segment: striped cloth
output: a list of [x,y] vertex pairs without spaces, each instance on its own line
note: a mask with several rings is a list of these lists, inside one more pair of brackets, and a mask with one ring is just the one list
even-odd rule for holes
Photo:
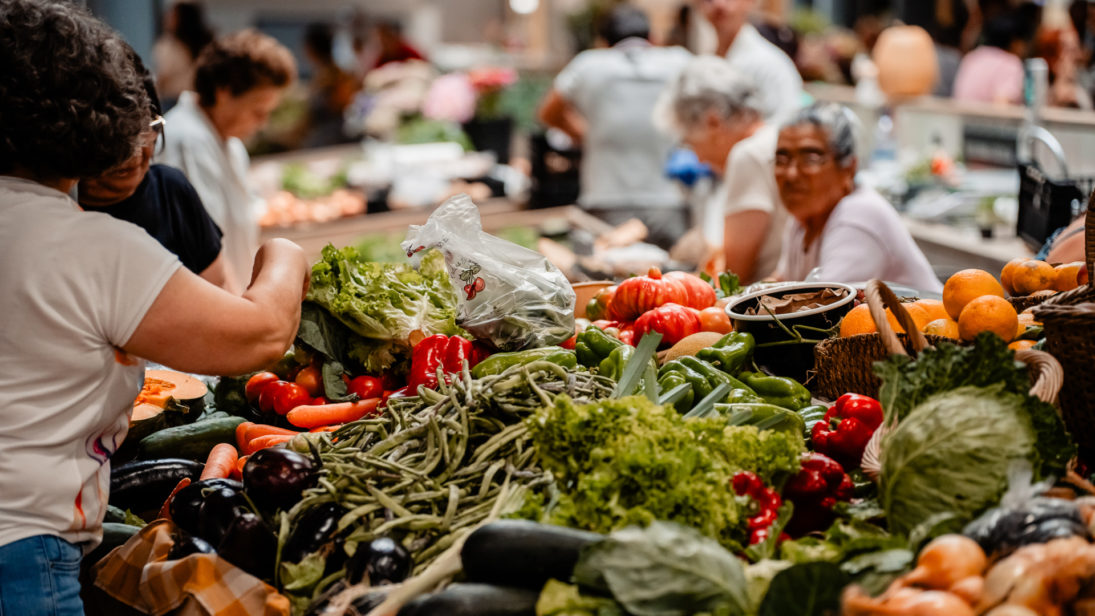
[[214,554],[195,554],[169,562],[166,557],[172,546],[173,522],[159,519],[149,524],[131,539],[94,565],[93,574],[94,585],[113,598],[142,612],[156,616],[169,613],[180,615],[225,616],[244,615],[289,616],[290,602],[272,587]]

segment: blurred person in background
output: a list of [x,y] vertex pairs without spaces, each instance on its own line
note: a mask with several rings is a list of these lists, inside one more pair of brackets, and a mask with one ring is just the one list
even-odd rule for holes
[[79,576],[82,556],[101,543],[110,489],[111,458],[127,434],[134,399],[140,391],[147,359],[181,371],[208,374],[243,374],[275,363],[292,343],[299,323],[302,297],[308,283],[308,264],[301,249],[287,240],[271,240],[257,253],[252,284],[242,296],[232,295],[189,272],[152,237],[134,225],[98,212],[82,210],[69,195],[81,178],[96,177],[130,159],[149,126],[147,95],[120,37],[73,2],[4,0],[0,5],[0,64],[5,68],[0,83],[0,304],[5,321],[0,347],[0,613],[21,616],[75,616],[83,614]]
[[964,0],[936,0],[934,19],[923,25],[933,39],[938,67],[938,78],[932,94],[940,97],[952,97],[954,88],[954,83],[962,57],[962,38],[970,20],[970,12]]
[[676,77],[693,56],[681,47],[655,47],[649,42],[650,26],[646,14],[627,4],[618,6],[605,15],[598,24],[599,36],[607,48],[586,50],[576,56],[557,76],[539,111],[539,118],[544,124],[561,130],[582,147],[579,206],[612,225],[618,225],[632,218],[639,218],[649,229],[648,241],[664,248],[672,246],[688,229],[688,213],[680,189],[663,174],[663,167],[674,142],[654,126],[653,112],[659,96],[666,84]]
[[1024,23],[1020,12],[1016,10],[998,11],[994,16],[986,18],[982,32],[982,44],[969,53],[962,59],[955,77],[953,95],[956,100],[1000,104],[1023,104],[1024,68],[1022,59],[1026,56],[1032,25]]
[[213,284],[235,293],[240,291],[237,281],[230,280],[221,242],[221,232],[206,211],[196,191],[180,170],[167,166],[150,164],[156,148],[166,139],[165,124],[152,77],[134,51],[130,49],[131,60],[144,85],[149,101],[147,114],[148,126],[141,134],[139,148],[129,159],[95,177],[83,179],[78,184],[78,201],[82,207],[105,213],[141,227],[177,257],[187,269]]
[[660,104],[660,114],[685,145],[693,150],[700,161],[709,165],[722,180],[713,204],[724,212],[724,242],[725,268],[738,274],[743,283],[750,283],[773,273],[778,263],[786,212],[780,202],[773,171],[774,155],[779,129],[765,122],[756,86],[749,76],[733,68],[721,58],[702,56],[694,59],[667,89]]
[[381,19],[376,22],[373,32],[377,40],[378,49],[377,56],[371,68],[378,68],[386,64],[396,62],[402,62],[410,60],[426,60],[425,56],[403,37],[402,26],[398,21],[390,19]]
[[296,76],[296,64],[289,50],[272,38],[253,30],[244,30],[216,40],[205,48],[197,62],[194,92],[184,92],[177,106],[164,116],[173,133],[156,161],[180,169],[193,185],[210,215],[223,232],[223,248],[231,278],[244,284],[251,279],[251,266],[258,243],[262,202],[248,189],[247,176],[250,160],[243,142],[263,127]]
[[1034,41],[1034,55],[1045,60],[1049,71],[1049,87],[1047,103],[1052,106],[1086,109],[1092,109],[1092,100],[1090,94],[1079,84],[1080,74],[1083,68],[1084,56],[1077,33],[1070,23],[1062,27],[1049,28],[1041,27]]
[[214,39],[213,32],[205,22],[203,9],[200,3],[183,0],[179,0],[171,5],[163,15],[163,31],[157,39],[153,48],[154,65],[157,82],[157,89],[162,98],[165,111],[173,107],[182,92],[193,89],[193,83],[196,60],[203,48]]
[[780,129],[774,157],[774,175],[781,199],[791,218],[785,230],[779,263],[774,278],[789,281],[814,280],[856,283],[876,278],[927,292],[942,292],[942,285],[892,206],[875,190],[854,184],[857,165],[855,147],[859,124],[853,113],[841,105],[823,102],[802,110]]
[[352,99],[359,86],[358,80],[338,66],[333,55],[334,38],[331,26],[321,23],[312,23],[307,26],[304,39],[304,56],[312,66],[313,74],[308,85],[308,117],[302,147],[316,147],[352,141],[343,132],[343,112]]
[[716,53],[726,58],[734,68],[749,75],[758,86],[766,118],[777,123],[791,116],[801,105],[803,81],[792,59],[761,35],[747,20],[755,5],[755,0],[696,0],[698,11],[714,26],[718,43]]

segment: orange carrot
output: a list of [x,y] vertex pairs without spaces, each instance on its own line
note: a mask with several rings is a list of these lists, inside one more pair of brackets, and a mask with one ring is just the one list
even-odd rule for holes
[[275,435],[283,435],[294,436],[300,432],[265,424],[252,424],[246,431],[244,436],[245,442],[249,442],[254,439],[262,436]]
[[337,424],[355,421],[369,414],[375,413],[381,400],[380,398],[370,398],[353,402],[348,402],[320,405],[309,405],[299,406],[289,412],[287,416],[289,423],[299,427],[309,429],[327,425]]
[[237,447],[242,451],[245,447],[249,439],[246,436],[246,431],[251,427],[255,425],[253,422],[243,422],[236,427],[235,434]]
[[342,427],[343,424],[335,424],[333,425],[326,425],[313,428],[308,432],[315,433],[333,432]]
[[243,469],[249,457],[248,455],[243,455],[245,456],[240,456],[235,467],[232,472],[231,478],[239,480],[242,480],[242,475]]
[[158,514],[158,518],[170,520],[170,506],[176,494],[184,488],[190,485],[191,481],[189,477],[184,477],[179,482],[166,499]]
[[200,480],[215,478],[228,478],[231,474],[232,470],[235,466],[238,459],[238,453],[235,446],[229,443],[219,443],[213,447],[208,456],[203,471],[200,476]]
[[271,434],[269,435],[261,436],[251,440],[244,451],[245,454],[250,455],[262,449],[290,441],[294,437],[290,435]]

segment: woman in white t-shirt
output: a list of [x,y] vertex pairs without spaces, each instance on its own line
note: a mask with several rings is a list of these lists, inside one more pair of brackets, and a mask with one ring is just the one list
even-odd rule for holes
[[710,166],[722,180],[714,200],[725,216],[723,226],[725,268],[734,272],[745,282],[751,282],[773,273],[778,262],[786,213],[780,202],[773,174],[773,162],[777,130],[765,123],[761,100],[751,77],[731,67],[725,60],[711,56],[702,56],[694,59],[664,93],[659,105],[661,118],[696,155],[700,161]]
[[850,110],[838,104],[815,104],[799,112],[780,130],[775,153],[775,178],[782,200],[792,218],[786,228],[776,279],[785,280],[816,280],[840,282],[859,282],[877,278],[927,292],[942,292],[942,285],[892,206],[875,191],[854,185],[857,163],[855,147],[858,122]]
[[127,433],[129,412],[143,380],[144,358],[186,371],[213,374],[238,374],[269,365],[289,347],[297,327],[302,293],[307,284],[307,263],[299,247],[285,240],[269,242],[259,250],[248,290],[238,297],[195,276],[143,229],[102,213],[82,211],[70,195],[78,179],[97,176],[133,156],[148,125],[148,99],[121,40],[111,30],[73,3],[7,0],[0,5],[0,62],[6,74],[0,81],[0,227],[0,310],[5,322],[0,334],[0,613],[24,616],[83,614],[78,577],[80,558],[100,541],[109,490],[110,458]]

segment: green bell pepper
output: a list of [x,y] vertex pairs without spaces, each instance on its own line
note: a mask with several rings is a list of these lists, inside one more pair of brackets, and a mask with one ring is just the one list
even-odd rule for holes
[[803,385],[792,379],[784,377],[768,376],[761,373],[743,372],[739,376],[741,380],[767,402],[771,404],[795,411],[810,405],[812,397],[810,393]]
[[472,378],[480,378],[487,376],[500,374],[511,367],[518,365],[526,365],[536,361],[547,361],[561,366],[569,370],[576,369],[577,363],[576,352],[556,346],[551,346],[522,351],[493,354],[472,368],[471,372]]
[[738,388],[732,390],[724,402],[728,404],[749,403],[763,403],[764,399],[754,393],[752,390]]
[[598,327],[591,326],[576,336],[575,345],[575,351],[578,362],[589,369],[599,366],[602,361],[615,349],[625,344],[621,341],[607,334]]
[[803,435],[805,428],[805,421],[800,415],[783,407],[765,403],[739,403],[735,404],[715,404],[715,411],[726,418],[730,426],[754,426],[762,430],[775,430],[791,432],[797,435]]
[[[681,385],[688,385],[689,383],[681,373],[677,372],[667,372],[658,378],[658,384],[661,392],[668,392]],[[696,400],[694,392],[690,387],[684,397],[674,403],[673,406],[680,414],[684,414],[691,410]]]
[[738,374],[751,359],[755,348],[755,340],[751,333],[744,332],[732,332],[727,334],[712,346],[701,350],[696,353],[696,357],[715,366],[724,372],[733,375]]

